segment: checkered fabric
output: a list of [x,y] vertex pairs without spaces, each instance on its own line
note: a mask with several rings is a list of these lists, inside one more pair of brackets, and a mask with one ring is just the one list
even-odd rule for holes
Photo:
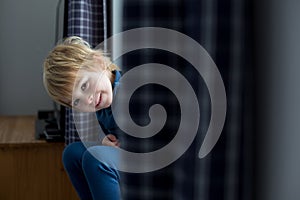
[[195,165],[195,173],[198,181],[195,181],[195,199],[225,199],[229,200],[242,199],[253,199],[252,182],[253,169],[251,168],[252,164],[252,136],[253,132],[251,106],[251,74],[251,42],[250,18],[251,8],[250,1],[244,0],[216,0],[208,1],[204,0],[198,1],[194,0],[190,0],[185,5],[186,13],[189,17],[184,20],[184,32],[191,37],[198,41],[208,51],[218,67],[220,71],[225,84],[227,99],[227,113],[226,122],[220,139],[210,155],[203,160],[196,160]]
[[[198,133],[190,148],[177,161],[162,169],[152,172],[139,174],[121,173],[122,181],[122,198],[130,200],[148,200],[152,199],[159,200],[190,200],[194,199],[209,200],[248,200],[253,199],[252,184],[252,124],[251,101],[252,97],[251,88],[251,39],[249,25],[249,18],[251,11],[250,0],[166,0],[162,1],[154,0],[113,1],[122,4],[122,25],[121,30],[150,26],[163,27],[179,31],[194,39],[206,49],[218,67],[224,81],[227,97],[227,111],[226,122],[220,139],[210,154],[202,159],[198,159],[198,153],[207,129],[210,118],[210,99],[207,89],[203,80],[189,63],[180,57],[166,51],[151,49],[144,49],[128,53],[122,57],[122,66],[123,73],[139,65],[146,63],[160,63],[171,66],[182,74],[191,84],[199,100],[201,119]],[[150,106],[157,103],[163,105],[167,112],[167,121],[161,132],[152,137],[144,140],[126,136],[126,149],[137,152],[150,152],[158,149],[169,143],[176,133],[180,119],[180,106],[173,93],[166,88],[158,85],[153,84],[141,87],[134,94],[129,105],[132,119],[139,125],[146,125],[149,121],[148,113]],[[84,10],[97,4],[98,9],[103,8],[102,1],[69,1],[69,8],[68,35],[79,35],[95,46],[105,37],[105,18],[98,18],[98,23],[102,28],[94,28],[86,17],[95,15],[92,10]],[[76,117],[80,120],[79,129],[85,139],[96,137],[95,135],[89,136],[97,125],[94,120],[96,116],[79,113]],[[66,144],[78,139],[72,116],[72,110],[66,109]],[[102,30],[99,35],[94,35],[92,30]]]
[[[85,40],[93,47],[97,46],[101,42],[107,37],[106,2],[105,0],[68,0],[68,8],[67,35],[72,36],[76,35],[81,37]],[[97,138],[97,132],[94,130],[98,130],[99,125],[97,121],[95,121],[95,114],[91,113],[73,112],[72,109],[66,108],[65,119],[65,140],[66,144],[81,140],[88,141],[90,140],[93,141]],[[80,137],[78,136],[78,132],[80,133]],[[75,121],[79,123],[75,123]]]
[[[200,127],[196,138],[187,152],[174,163],[160,170],[154,172],[141,174],[127,174],[123,180],[125,185],[123,193],[124,199],[169,199],[184,200],[188,199],[215,200],[225,199],[229,200],[252,199],[252,153],[251,104],[251,70],[250,62],[251,54],[249,20],[251,6],[248,0],[166,0],[162,1],[154,0],[147,1],[133,0],[123,2],[122,30],[150,26],[169,28],[186,34],[202,45],[209,53],[218,67],[224,81],[228,102],[226,122],[221,137],[211,153],[203,159],[199,159],[197,156],[208,126],[210,118],[210,98],[205,84],[194,68],[185,61],[177,56],[160,50],[146,49],[135,51],[123,56],[122,68],[124,72],[139,65],[146,63],[161,63],[172,67],[177,70],[187,78],[197,94],[201,113]],[[148,116],[149,106],[155,103],[162,104],[168,113],[168,119],[161,133],[147,140],[131,141],[142,151],[152,151],[160,148],[172,140],[180,122],[179,109],[178,103],[172,94],[165,88],[155,85],[141,87],[132,98],[131,116],[137,124],[144,125],[149,122]],[[152,76],[156,72],[147,72],[147,76]]]

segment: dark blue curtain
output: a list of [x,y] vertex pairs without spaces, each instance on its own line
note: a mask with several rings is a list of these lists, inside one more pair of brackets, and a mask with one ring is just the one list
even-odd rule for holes
[[[143,49],[128,53],[122,57],[122,67],[124,72],[144,63],[161,63],[173,67],[187,78],[196,92],[200,103],[201,116],[200,127],[196,138],[191,146],[179,160],[163,169],[153,172],[141,174],[127,174],[124,183],[124,199],[193,199],[214,200],[227,199],[231,200],[252,199],[252,179],[253,171],[252,166],[253,162],[252,151],[252,100],[251,39],[251,3],[247,0],[182,0],[148,1],[133,0],[124,2],[122,10],[122,31],[142,27],[162,27],[176,30],[187,35],[195,40],[206,49],[218,67],[223,79],[227,96],[227,114],[224,129],[218,142],[210,154],[201,160],[197,156],[210,120],[210,101],[208,92],[204,82],[192,66],[181,58],[171,53],[159,50]],[[168,120],[161,133],[169,134],[158,134],[150,139],[133,140],[129,143],[145,151],[152,151],[161,147],[169,142],[176,132],[177,125],[180,121],[178,101],[168,89],[157,85],[147,85],[136,92],[132,99],[132,105],[131,114],[135,122],[142,125],[147,117],[149,106],[156,103],[162,104],[168,113]]]
[[[92,47],[96,47],[100,43],[106,38],[109,31],[107,27],[107,17],[108,17],[106,0],[68,0],[67,3],[68,9],[67,32],[67,36],[77,36],[81,37],[89,43]],[[95,118],[94,114],[77,112],[73,112],[72,109],[66,108],[65,119],[65,140],[66,144],[82,140],[95,140],[97,137],[96,132],[94,135],[90,133],[97,129],[98,124],[95,122]],[[76,117],[76,121],[80,122],[76,127],[74,121],[73,115]],[[78,132],[80,132],[80,137],[78,136]]]

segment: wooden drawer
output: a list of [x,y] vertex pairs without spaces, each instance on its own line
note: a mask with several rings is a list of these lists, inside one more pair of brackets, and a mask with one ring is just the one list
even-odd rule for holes
[[36,200],[67,200],[79,199],[76,194],[64,170],[61,159],[64,147],[64,143],[50,143],[40,140],[35,140],[34,135],[34,130],[35,116],[11,116],[9,117],[0,117],[0,199],[6,200]]

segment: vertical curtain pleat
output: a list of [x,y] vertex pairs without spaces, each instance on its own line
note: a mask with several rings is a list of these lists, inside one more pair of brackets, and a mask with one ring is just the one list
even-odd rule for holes
[[[107,37],[107,27],[106,12],[104,12],[106,5],[105,0],[68,0],[68,5],[67,36],[80,36],[85,40],[93,47],[97,46],[101,42]],[[95,119],[95,114],[91,113],[84,113],[72,111],[72,109],[66,108],[65,121],[65,140],[66,144],[81,140],[88,141],[94,141],[98,136],[94,130],[98,130],[99,125]],[[78,122],[75,126],[74,118]]]
[[[224,199],[229,200],[252,199],[252,193],[251,166],[253,161],[251,151],[252,139],[251,108],[251,81],[249,77],[251,73],[251,51],[250,24],[248,20],[251,7],[248,0],[182,0],[148,1],[133,0],[124,2],[122,24],[122,30],[148,26],[163,27],[179,31],[191,37],[206,49],[216,64],[222,76],[226,90],[227,98],[227,114],[224,129],[218,142],[210,154],[202,159],[198,159],[197,155],[204,138],[210,118],[210,99],[205,84],[202,79],[190,65],[176,56],[157,50],[140,50],[124,56],[122,68],[125,72],[136,66],[150,62],[162,63],[174,68],[184,75],[194,87],[198,97],[201,114],[200,127],[196,138],[192,145],[183,156],[174,163],[160,170],[146,174],[128,175],[125,181],[125,199],[198,199],[209,200]],[[136,121],[143,121],[148,112],[145,106],[164,98],[167,99],[164,106],[166,110],[170,108],[177,109],[177,104],[172,97],[160,95],[159,91],[167,92],[156,86],[148,86],[134,96],[140,104],[136,103],[132,115]],[[157,147],[157,143],[165,144],[171,139],[167,137],[157,137],[155,141],[141,141],[136,145],[147,146],[148,151],[152,147]],[[174,112],[169,112],[168,119],[171,125],[166,127],[165,132],[171,132],[178,122],[178,115]],[[155,100],[150,98],[156,96]]]

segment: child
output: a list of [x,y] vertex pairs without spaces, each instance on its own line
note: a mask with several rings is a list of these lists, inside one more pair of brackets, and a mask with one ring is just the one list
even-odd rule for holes
[[[120,147],[119,139],[113,134],[116,129],[116,125],[112,117],[110,106],[113,100],[113,90],[120,78],[119,68],[111,62],[109,58],[105,56],[100,51],[91,49],[88,43],[79,37],[73,36],[64,40],[62,44],[57,45],[49,54],[44,63],[44,73],[43,77],[44,85],[50,97],[55,101],[65,106],[84,112],[96,112],[97,118],[106,136],[102,141],[103,145],[115,147]],[[76,142],[67,146],[63,153],[63,160],[64,166],[72,183],[81,199],[120,199],[119,178],[118,172],[114,169],[99,161],[91,155],[81,142]],[[97,146],[100,151],[107,147],[101,146]]]

